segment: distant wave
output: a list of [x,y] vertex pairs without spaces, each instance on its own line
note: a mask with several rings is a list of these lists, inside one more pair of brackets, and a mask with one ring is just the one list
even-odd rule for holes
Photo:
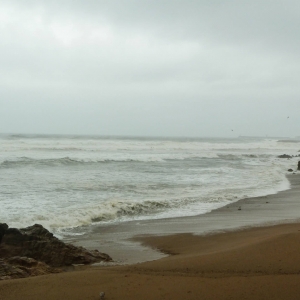
[[[205,159],[215,159],[215,157],[206,157],[198,156],[200,157],[193,156],[189,157],[167,158],[162,158],[158,157],[154,158],[153,157],[135,158],[106,159],[85,159],[73,158],[69,157],[55,158],[35,159],[27,157],[22,157],[17,159],[11,160],[6,160],[0,163],[0,168],[9,168],[27,166],[31,165],[34,166],[47,166],[72,165],[91,164],[100,163],[98,164],[117,163],[134,163],[161,162],[176,161],[180,161],[184,160],[189,161]],[[232,156],[231,159],[238,159],[233,156]]]
[[26,157],[22,157],[22,158],[14,160],[6,160],[1,163],[0,166],[2,168],[19,167],[31,165],[62,165],[75,164],[84,163],[77,160],[72,159],[68,157],[61,158],[55,159],[34,159]]
[[6,160],[0,163],[0,168],[13,168],[32,165],[33,166],[53,166],[90,164],[117,163],[148,163],[159,162],[192,161],[196,161],[205,159],[211,161],[218,159],[224,160],[237,161],[241,160],[244,158],[255,159],[263,157],[268,157],[269,155],[227,154],[207,155],[207,156],[199,154],[199,156],[191,155],[182,156],[160,157],[159,156],[155,157],[148,156],[142,157],[123,158],[109,159],[84,159],[67,157],[53,158],[48,158],[36,159],[28,157],[22,157],[15,159],[10,160]]
[[16,160],[6,160],[1,163],[0,166],[2,168],[19,167],[31,165],[42,166],[49,166],[70,165],[78,165],[82,164],[101,163],[125,162],[128,162],[135,161],[130,159],[124,160],[99,160],[94,161],[92,160],[87,160],[75,159],[68,157],[49,159],[36,159],[24,157],[21,158]]
[[77,147],[51,147],[45,146],[47,147],[33,147],[29,150],[39,151],[43,151],[47,152],[52,151],[62,152],[66,151],[66,152],[70,151],[83,152],[94,152],[101,151],[101,149],[98,150],[96,149],[81,148]]
[[278,140],[279,143],[300,143],[300,139],[286,139],[284,140]]

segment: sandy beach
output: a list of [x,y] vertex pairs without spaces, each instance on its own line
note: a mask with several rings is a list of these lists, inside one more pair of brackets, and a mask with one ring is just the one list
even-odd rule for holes
[[0,299],[98,299],[101,291],[105,292],[105,299],[299,299],[300,289],[299,281],[300,277],[300,226],[299,222],[300,202],[300,175],[288,175],[292,189],[275,194],[263,197],[245,199],[202,216],[173,219],[131,222],[125,224],[101,226],[79,240],[72,240],[76,244],[81,244],[91,248],[98,248],[112,256],[121,265],[84,267],[71,272],[0,282]]

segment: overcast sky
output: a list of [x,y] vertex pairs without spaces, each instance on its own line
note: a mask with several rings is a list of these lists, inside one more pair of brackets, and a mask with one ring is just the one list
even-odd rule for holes
[[197,136],[232,137],[240,135],[281,136],[300,136],[300,0],[293,0],[150,0],[37,0],[0,0],[0,133],[40,133],[165,136]]

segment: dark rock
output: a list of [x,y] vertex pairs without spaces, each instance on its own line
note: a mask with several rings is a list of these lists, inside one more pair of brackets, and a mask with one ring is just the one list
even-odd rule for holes
[[[90,251],[82,247],[76,247],[70,244],[66,244],[58,239],[50,232],[41,225],[37,224],[23,229],[10,228],[5,224],[0,224],[1,239],[0,246],[0,258],[5,259],[2,263],[2,274],[0,271],[0,277],[2,277],[3,271],[6,268],[11,273],[16,275],[7,275],[15,278],[18,274],[22,277],[24,274],[20,271],[24,267],[29,268],[36,264],[36,262],[46,264],[50,269],[53,268],[69,266],[75,264],[89,264],[101,261],[111,261],[111,258],[107,254],[101,253],[97,250]],[[15,258],[13,265],[11,259],[13,257],[23,258],[18,261]],[[27,274],[31,272],[26,269]]]
[[285,154],[281,155],[279,155],[278,158],[292,158],[292,156]]
[[297,170],[300,170],[300,161],[298,161],[298,166]]
[[288,172],[293,172],[293,169],[288,169]]
[[101,253],[96,250],[90,251],[81,247],[76,247],[70,244],[66,244],[55,237],[46,229],[42,225],[36,224],[35,225],[25,228],[19,230],[14,228],[8,228],[2,238],[0,246],[0,257],[22,256],[29,257],[46,263],[53,267],[57,267],[66,266],[74,264],[89,264],[100,261],[108,261],[112,259],[108,255]]
[[2,239],[2,238],[8,228],[8,225],[5,223],[0,223],[0,244]]
[[23,270],[9,263],[5,260],[4,259],[0,259],[0,280],[17,278],[21,278],[28,277],[28,274]]
[[31,276],[35,276],[47,274],[52,273],[57,273],[62,271],[61,269],[53,268],[42,262],[37,261],[31,258],[23,257],[12,257],[6,260],[0,258],[0,280],[6,279],[23,278]]

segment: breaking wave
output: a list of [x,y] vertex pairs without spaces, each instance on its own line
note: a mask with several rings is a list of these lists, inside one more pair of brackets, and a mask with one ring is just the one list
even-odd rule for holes
[[[105,159],[107,158],[99,159],[84,159],[67,157],[55,158],[36,159],[28,157],[22,157],[17,159],[5,160],[0,163],[0,168],[13,168],[31,166],[67,166],[88,164],[117,163],[129,163],[136,162],[134,163],[157,162],[180,161],[186,160],[185,161],[199,160],[204,159],[217,158],[217,156],[210,157],[204,156],[187,156],[185,157],[180,156],[176,158],[174,157],[164,157],[166,158],[158,157],[153,157],[149,156],[137,158],[127,158]],[[232,159],[240,159],[237,157],[232,157]]]
[[239,139],[227,141],[223,139],[206,140],[120,139],[98,139],[33,136],[15,136],[1,140],[0,161],[1,178],[0,219],[16,227],[23,227],[35,223],[39,223],[56,232],[62,231],[69,232],[71,229],[106,222],[119,222],[135,219],[143,219],[166,218],[202,214],[242,198],[270,194],[290,187],[285,175],[286,170],[296,164],[296,157],[290,160],[278,159],[278,155],[283,153],[298,154],[298,145],[294,143],[280,143],[268,140],[243,141]]

